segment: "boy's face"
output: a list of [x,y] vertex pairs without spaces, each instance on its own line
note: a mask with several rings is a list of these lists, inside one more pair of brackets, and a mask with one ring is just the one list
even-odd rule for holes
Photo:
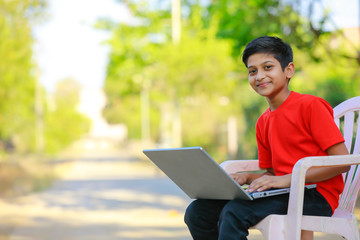
[[248,79],[251,86],[259,95],[266,97],[270,99],[274,98],[282,94],[285,94],[289,92],[288,85],[288,80],[293,76],[294,72],[294,66],[291,62],[283,71],[281,67],[280,62],[270,54],[261,53],[257,53],[252,55],[248,59],[247,65],[248,71]]

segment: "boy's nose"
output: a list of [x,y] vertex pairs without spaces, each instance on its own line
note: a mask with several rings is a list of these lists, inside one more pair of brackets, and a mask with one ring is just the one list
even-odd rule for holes
[[256,76],[256,80],[259,81],[265,78],[265,73],[262,71],[258,71]]

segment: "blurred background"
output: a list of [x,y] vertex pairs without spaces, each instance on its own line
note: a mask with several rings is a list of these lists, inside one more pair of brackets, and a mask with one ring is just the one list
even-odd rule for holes
[[254,125],[257,118],[267,106],[265,100],[255,94],[248,86],[246,70],[239,58],[243,48],[253,38],[264,35],[279,36],[294,47],[296,74],[290,83],[291,90],[317,95],[324,98],[334,106],[359,93],[359,21],[359,0],[349,0],[341,2],[326,0],[309,1],[305,0],[243,1],[222,0],[156,1],[131,1],[37,0],[19,1],[1,1],[1,90],[0,147],[2,159],[13,153],[36,153],[49,156],[59,153],[74,143],[84,150],[99,146],[103,148],[145,145],[171,147],[202,145],[220,160],[227,158],[256,158],[256,147],[254,135]]
[[[202,146],[219,162],[228,159],[249,159],[257,157],[255,134],[255,123],[258,117],[267,107],[266,100],[254,93],[247,82],[247,72],[240,58],[245,45],[254,38],[265,35],[279,36],[293,46],[296,72],[290,83],[290,90],[316,95],[326,99],[333,107],[346,99],[359,95],[360,87],[360,0],[190,0],[100,0],[1,0],[0,8],[0,161],[12,170],[0,170],[3,196],[8,194],[7,188],[23,193],[48,186],[54,177],[52,172],[38,166],[84,154],[92,154],[120,150],[132,156],[141,157],[142,148]],[[34,186],[30,186],[29,180],[35,181]]]

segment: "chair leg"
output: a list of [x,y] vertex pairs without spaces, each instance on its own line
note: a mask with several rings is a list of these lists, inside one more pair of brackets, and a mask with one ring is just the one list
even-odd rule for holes
[[262,234],[266,240],[286,240],[285,236],[284,219],[284,215],[270,215],[264,219],[252,228],[258,229]]
[[344,235],[343,237],[348,240],[360,240],[360,235],[359,233],[357,221],[355,221],[350,224],[349,223],[350,227],[350,230],[343,234]]

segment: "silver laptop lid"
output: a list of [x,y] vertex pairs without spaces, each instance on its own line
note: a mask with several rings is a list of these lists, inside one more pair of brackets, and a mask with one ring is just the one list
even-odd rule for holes
[[241,186],[228,175],[206,152],[202,147],[190,147],[188,148],[153,149],[145,150],[142,152],[158,167],[177,185],[191,198],[196,199],[220,199],[229,200],[237,198],[249,200],[253,200],[251,196],[241,188]]

